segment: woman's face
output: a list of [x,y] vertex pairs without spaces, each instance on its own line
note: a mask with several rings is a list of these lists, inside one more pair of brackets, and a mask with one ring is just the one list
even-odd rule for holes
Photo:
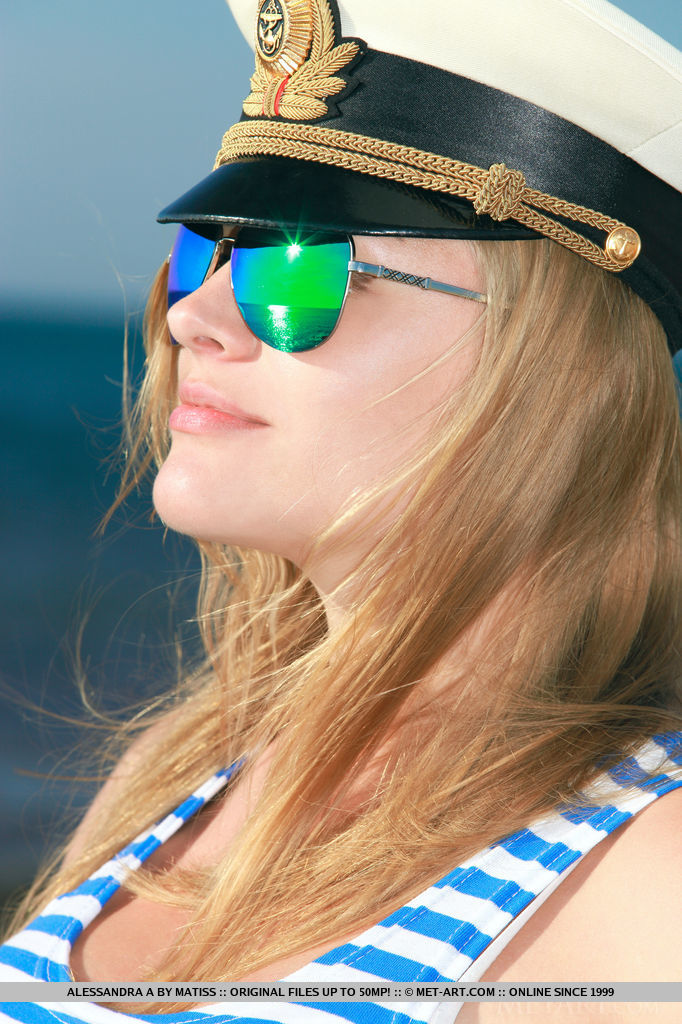
[[[235,544],[275,552],[302,566],[312,542],[328,527],[348,499],[386,477],[429,433],[440,401],[466,378],[478,354],[480,331],[442,362],[434,365],[478,319],[483,307],[475,301],[368,277],[350,292],[334,336],[316,349],[291,355],[266,346],[245,327],[231,292],[228,264],[170,309],[168,317],[171,334],[179,344],[179,407],[171,416],[172,446],[155,482],[154,501],[162,520],[174,529],[203,540]],[[357,237],[355,258],[480,291],[484,289],[469,244],[463,241]],[[364,535],[357,540],[357,558],[373,539]],[[344,569],[352,568],[353,549],[346,552]]]

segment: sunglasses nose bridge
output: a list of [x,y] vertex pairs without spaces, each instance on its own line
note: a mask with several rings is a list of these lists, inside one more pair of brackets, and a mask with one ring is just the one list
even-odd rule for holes
[[205,283],[211,276],[225,265],[229,261],[234,243],[234,239],[230,237],[225,237],[218,240],[215,245],[204,279]]
[[[231,272],[228,274],[230,281],[228,293],[232,301],[225,304],[225,281],[212,283],[212,277],[230,261],[235,239],[225,236],[214,243],[203,276],[196,280],[195,285],[169,306],[168,319],[172,342],[197,353],[210,354],[231,360],[255,359],[261,341],[245,324],[234,295]],[[228,310],[231,305],[234,309],[236,320]]]

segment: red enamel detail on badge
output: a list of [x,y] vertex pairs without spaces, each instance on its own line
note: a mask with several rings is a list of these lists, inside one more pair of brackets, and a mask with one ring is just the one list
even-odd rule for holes
[[290,79],[290,75],[287,75],[282,81],[276,93],[273,106],[275,115],[278,116],[279,114],[280,101],[286,87]]

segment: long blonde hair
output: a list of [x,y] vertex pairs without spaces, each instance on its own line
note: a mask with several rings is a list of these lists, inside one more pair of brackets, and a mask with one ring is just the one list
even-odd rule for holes
[[[663,332],[649,308],[617,280],[548,241],[474,243],[490,294],[481,357],[466,386],[444,406],[427,447],[400,470],[411,499],[353,575],[356,609],[346,629],[330,636],[319,597],[301,571],[279,556],[200,544],[204,568],[198,610],[207,660],[175,693],[163,727],[149,734],[144,762],[120,784],[118,802],[101,813],[96,837],[77,862],[35,890],[23,912],[74,885],[215,770],[278,742],[261,801],[227,855],[209,870],[179,878],[151,875],[134,883],[150,897],[186,905],[191,917],[185,936],[158,972],[165,980],[234,978],[374,922],[442,876],[465,857],[579,793],[603,758],[617,760],[657,729],[679,725],[682,463],[676,387]],[[147,312],[148,371],[127,437],[131,460],[123,490],[166,453],[168,415],[175,398],[175,357],[165,326],[165,276],[159,274]],[[421,681],[500,601],[504,605],[474,664],[450,662],[447,691],[429,702],[416,702]],[[390,737],[392,755],[353,815],[337,810]],[[353,508],[371,508],[385,482]]]

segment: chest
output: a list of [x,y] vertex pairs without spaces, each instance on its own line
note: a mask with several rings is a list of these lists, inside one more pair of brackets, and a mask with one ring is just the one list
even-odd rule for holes
[[[682,794],[682,787],[659,802],[653,789],[628,796],[629,806],[643,811],[625,826],[620,811],[595,809],[595,828],[581,820],[578,825],[557,814],[490,847],[420,893],[393,914],[353,938],[330,934],[322,945],[270,963],[244,980],[270,981],[297,975],[296,980],[354,980],[357,970],[376,978],[436,980],[439,976],[457,980],[595,980],[632,974],[630,903],[622,893],[632,894],[632,837],[638,834],[650,844],[655,815],[670,819],[666,805]],[[121,863],[118,858],[101,868],[81,889],[57,899],[27,932],[18,935],[4,956],[6,964],[24,963],[23,942],[29,951],[47,950],[31,975],[53,980],[55,973],[40,966],[46,961],[72,968],[76,980],[132,981],[154,972],[169,951],[183,941],[189,914],[170,899],[165,905],[120,890],[107,899]],[[251,805],[250,793],[237,785],[220,806],[211,803],[177,830],[178,812],[139,837],[123,854],[145,860],[152,870],[167,870],[172,881],[174,868],[209,864],[229,848]],[[496,935],[504,939],[517,915],[537,902],[531,894],[543,892],[550,877],[564,879],[566,865],[577,860],[577,867],[515,936],[487,970],[477,959]],[[77,912],[68,930],[76,936],[79,920],[84,927],[67,960],[64,948],[55,948],[49,932],[54,916]],[[660,793],[682,784],[660,776]],[[161,844],[149,857],[150,838],[157,837]],[[604,835],[605,820],[615,828],[611,835]],[[405,960],[411,960],[410,975],[405,974]],[[639,861],[649,864],[646,849]],[[654,946],[654,934],[643,946]]]
[[[612,940],[607,912],[599,893],[604,860],[615,840],[615,835],[604,841],[601,847],[586,854],[573,874],[535,911],[526,925],[506,945],[483,976],[485,980],[513,980],[549,977],[560,979],[610,977]],[[187,910],[154,902],[120,889],[73,945],[70,963],[76,981],[129,981],[154,974],[182,938],[189,919]],[[216,836],[229,834],[229,822],[216,818],[206,819],[174,837],[150,859],[150,867],[160,871],[195,863],[215,849]],[[327,942],[275,961],[238,981],[277,981],[305,967],[334,948],[352,940],[352,936],[330,936]],[[468,1014],[474,1022],[481,1008],[462,1008],[458,1023],[466,1024]],[[414,952],[403,943],[403,955],[419,960],[420,948],[415,936]],[[591,923],[587,935],[600,935],[600,943],[586,941],[586,921]]]
[[[82,982],[103,980],[123,982],[153,976],[182,939],[190,919],[189,911],[180,906],[153,901],[121,888],[106,903],[100,912],[73,944],[69,963],[74,979]],[[146,867],[154,872],[170,872],[171,886],[174,868],[191,869],[213,864],[226,853],[252,810],[262,783],[259,770],[242,780],[238,780],[223,799],[206,807],[160,846],[146,861]],[[338,942],[331,941],[293,956],[280,959],[244,980],[263,981],[279,979],[305,965],[348,937],[340,936]]]

